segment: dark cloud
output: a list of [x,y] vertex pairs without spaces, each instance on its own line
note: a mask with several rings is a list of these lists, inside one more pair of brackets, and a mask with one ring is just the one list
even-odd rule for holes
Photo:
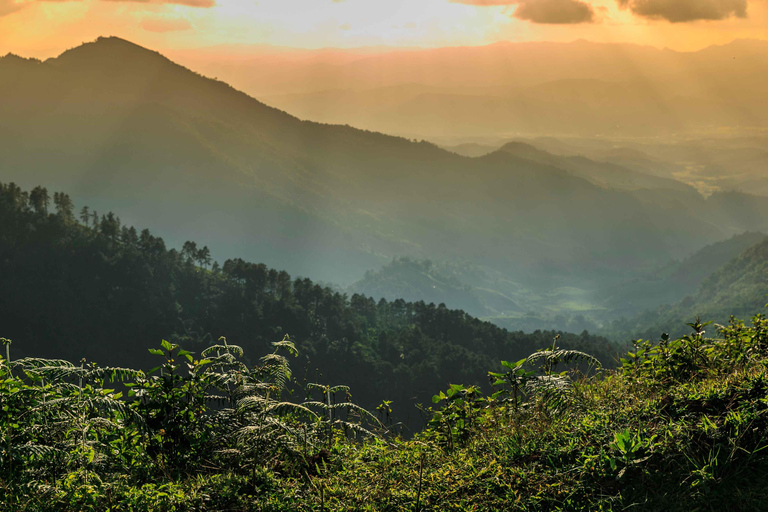
[[674,23],[701,20],[720,20],[733,17],[746,18],[747,14],[747,0],[616,0],[621,8],[628,8],[636,15],[651,19],[663,19]]
[[590,23],[594,21],[594,12],[592,7],[587,3],[577,0],[520,0],[514,14],[516,18],[542,24],[563,24]]
[[23,4],[16,3],[14,0],[0,0],[0,17],[8,15],[21,9],[25,6]]
[[594,22],[595,14],[591,5],[581,0],[449,0],[453,3],[460,3],[469,5],[484,6],[512,5],[517,6],[512,16],[519,19],[539,24],[566,24],[589,23]]

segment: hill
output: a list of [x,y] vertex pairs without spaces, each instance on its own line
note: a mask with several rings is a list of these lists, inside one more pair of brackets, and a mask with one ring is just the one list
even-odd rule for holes
[[[496,313],[521,310],[514,300],[499,292],[485,288],[477,288],[462,281],[465,271],[460,267],[443,264],[436,264],[429,260],[415,261],[408,258],[396,259],[376,272],[366,272],[364,278],[349,287],[350,292],[358,293],[375,298],[384,298],[391,301],[400,298],[410,301],[422,300],[426,302],[444,303],[450,307],[464,310],[475,316],[486,316]],[[490,276],[482,275],[481,279],[488,281]]]
[[[351,297],[322,287],[305,278],[292,279],[287,272],[233,258],[220,265],[212,261],[210,249],[187,240],[181,250],[167,249],[161,238],[125,225],[112,212],[100,215],[87,208],[80,208],[81,224],[75,220],[75,207],[68,195],[55,192],[50,212],[48,191],[39,186],[27,193],[12,183],[0,186],[0,319],[5,336],[13,340],[15,356],[94,360],[103,365],[149,368],[155,360],[138,341],[167,339],[199,355],[221,336],[254,355],[270,352],[271,343],[289,335],[302,355],[294,370],[297,381],[329,379],[355,387],[355,401],[371,409],[389,399],[397,418],[414,428],[421,420],[413,404],[429,402],[433,390],[460,381],[487,387],[487,372],[502,360],[518,358],[549,343],[555,332],[509,332],[457,310],[435,303],[376,300],[355,293]],[[615,354],[607,340],[585,334],[562,334],[562,346],[587,348],[610,364]]]
[[[763,233],[747,232],[741,235],[737,235],[727,240],[706,246],[684,260],[676,261],[646,276],[629,281],[603,291],[605,295],[603,304],[609,308],[614,317],[635,315],[648,309],[656,309],[659,305],[677,303],[687,296],[696,294],[700,287],[708,278],[746,250],[764,241],[766,237]],[[758,277],[751,274],[752,279]]]
[[[704,279],[697,290],[673,305],[666,305],[640,314],[630,320],[614,321],[611,327],[615,332],[610,336],[616,338],[616,333],[620,333],[625,338],[640,338],[655,339],[663,332],[667,332],[674,336],[683,333],[682,322],[691,322],[698,317],[726,325],[732,315],[743,320],[764,312],[768,293],[768,258],[768,241],[763,237],[761,241],[747,248],[717,269]],[[724,246],[712,246],[708,253],[716,259],[726,254],[720,251]],[[694,267],[701,260],[690,263]]]
[[397,256],[469,262],[538,291],[564,286],[582,287],[625,279],[745,230],[768,229],[768,199],[736,193],[707,199],[672,182],[655,182],[664,188],[621,190],[600,186],[559,167],[499,151],[477,158],[461,157],[433,145],[351,128],[303,121],[268,106],[219,81],[204,78],[158,54],[116,38],[102,38],[43,62],[7,57],[0,60],[0,177],[29,188],[43,182],[50,188],[69,190],[75,200],[99,211],[117,210],[129,224],[150,225],[177,247],[190,238],[217,249],[222,257],[244,256],[321,280],[346,285]]
[[535,162],[563,169],[574,175],[585,179],[598,186],[619,190],[662,189],[676,190],[685,194],[689,194],[695,190],[691,186],[670,178],[665,178],[642,172],[638,172],[629,168],[607,162],[600,162],[581,156],[558,156],[523,142],[513,141],[502,146],[500,150]]

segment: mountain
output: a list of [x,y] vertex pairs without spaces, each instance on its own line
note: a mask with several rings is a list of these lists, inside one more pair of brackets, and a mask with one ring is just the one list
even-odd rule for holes
[[184,63],[225,80],[268,103],[304,119],[343,124],[414,137],[462,136],[561,135],[592,137],[628,137],[710,133],[719,134],[724,126],[739,132],[765,127],[766,111],[762,101],[763,84],[768,76],[768,42],[743,40],[694,52],[679,52],[626,44],[600,44],[581,40],[568,43],[498,43],[486,46],[427,49],[293,52],[266,48],[208,51],[202,53],[176,52]]
[[[513,299],[498,291],[486,288],[477,288],[462,282],[466,268],[436,264],[429,260],[419,261],[412,260],[406,257],[394,260],[376,272],[366,272],[364,278],[348,287],[349,293],[357,293],[377,299],[394,300],[400,298],[410,301],[417,301],[421,300],[438,304],[444,303],[449,307],[463,310],[472,315],[481,317],[504,312],[517,311],[521,310]],[[489,276],[483,275],[484,280],[488,280]]]
[[427,143],[341,126],[302,121],[258,101],[220,81],[209,79],[174,63],[159,54],[117,38],[101,38],[43,62],[9,56],[0,60],[0,178],[30,188],[39,184],[70,191],[76,201],[98,210],[119,210],[125,223],[152,226],[174,246],[192,238],[216,249],[215,258],[249,257],[300,275],[346,285],[397,256],[470,262],[530,287],[591,286],[592,280],[615,282],[692,253],[700,247],[750,229],[767,229],[768,199],[736,193],[707,199],[672,182],[656,182],[663,188],[620,190],[598,185],[558,166],[563,162],[541,162],[499,150],[478,158],[465,158]]
[[582,156],[557,156],[523,142],[512,141],[502,146],[499,150],[543,164],[550,165],[563,169],[574,175],[585,179],[598,186],[620,190],[631,190],[660,188],[680,191],[687,194],[695,191],[691,186],[670,178],[659,177],[652,174],[637,171],[612,163],[595,161]]
[[[631,319],[613,322],[611,337],[615,339],[621,337],[625,339],[642,337],[656,340],[661,332],[667,332],[673,335],[681,335],[686,333],[682,326],[684,322],[691,322],[699,317],[704,321],[711,321],[726,325],[731,315],[742,320],[748,320],[757,314],[764,314],[768,292],[768,239],[763,236],[760,241],[744,250],[704,278],[696,291],[676,303],[647,311]],[[735,238],[727,244],[718,244],[709,248],[696,257],[689,260],[685,266],[692,269],[700,266],[702,256],[710,256],[712,263],[725,256],[731,249],[752,238],[755,234],[745,234],[744,236]],[[680,272],[672,275],[680,276]]]
[[765,241],[767,236],[763,233],[747,232],[724,241],[709,245],[701,249],[686,259],[673,262],[647,276],[639,277],[603,291],[603,306],[609,309],[613,317],[636,315],[648,309],[654,309],[663,304],[673,304],[683,300],[686,296],[695,295],[699,288],[706,279],[744,251]]

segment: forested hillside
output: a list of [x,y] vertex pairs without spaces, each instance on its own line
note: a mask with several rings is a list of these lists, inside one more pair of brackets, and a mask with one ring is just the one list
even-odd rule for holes
[[[747,248],[704,278],[698,290],[675,303],[644,312],[630,319],[615,320],[605,332],[613,337],[657,339],[662,332],[667,332],[674,336],[681,335],[686,328],[681,323],[690,322],[699,317],[726,325],[731,315],[743,320],[764,312],[768,301],[768,240],[763,237],[761,241]],[[716,259],[722,246],[713,246],[709,255]],[[701,263],[701,260],[690,264],[695,269],[695,263]]]
[[601,304],[609,311],[610,320],[624,316],[631,317],[651,309],[656,309],[663,304],[673,304],[681,301],[687,296],[693,296],[708,278],[746,250],[766,240],[766,235],[758,232],[747,232],[704,247],[686,259],[671,262],[662,268],[641,277],[632,279],[615,286],[602,290]]
[[448,307],[462,309],[474,316],[486,316],[492,311],[491,307],[500,303],[505,311],[518,309],[513,300],[504,297],[500,294],[495,294],[496,302],[485,300],[481,291],[460,280],[457,275],[444,265],[438,265],[429,260],[418,261],[407,258],[399,258],[394,260],[377,272],[367,271],[363,278],[349,287],[350,291],[372,297],[393,300],[400,298],[410,301],[423,300],[427,302],[445,303]]
[[[93,361],[110,365],[145,367],[152,363],[146,348],[166,339],[198,353],[222,336],[245,349],[246,355],[266,353],[273,342],[288,334],[299,349],[300,359],[293,362],[297,378],[351,385],[356,401],[372,408],[389,399],[398,418],[416,422],[414,403],[428,403],[434,391],[454,382],[487,385],[487,370],[497,368],[500,360],[515,360],[549,344],[555,332],[512,333],[476,319],[462,311],[422,302],[375,300],[356,294],[349,297],[304,278],[292,278],[288,273],[239,259],[213,264],[210,250],[189,241],[180,250],[168,249],[161,238],[122,224],[117,215],[76,207],[66,193],[54,193],[52,199],[42,186],[27,193],[12,183],[0,187],[0,321],[4,336],[15,340],[14,351],[20,355]],[[584,334],[562,334],[562,346],[588,350],[610,366],[615,353],[605,339]]]

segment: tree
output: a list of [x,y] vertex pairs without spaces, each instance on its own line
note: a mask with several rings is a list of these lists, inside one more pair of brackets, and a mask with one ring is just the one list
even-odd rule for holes
[[66,194],[62,192],[54,192],[54,203],[57,214],[60,218],[66,222],[70,222],[74,221],[74,205],[70,197]]
[[188,262],[192,262],[196,259],[198,251],[196,242],[186,241],[183,245],[181,252],[181,255],[184,260]]
[[197,252],[195,260],[196,259],[200,265],[206,268],[210,265],[212,260],[209,248],[205,246]]
[[131,227],[123,226],[121,232],[121,241],[125,244],[129,246],[137,246],[139,239],[138,234],[135,228],[132,225]]
[[90,226],[89,225],[90,214],[88,206],[83,206],[80,211],[80,218],[86,227]]
[[42,215],[47,214],[48,210],[48,206],[50,202],[50,199],[46,188],[40,186],[36,186],[30,193],[30,202],[35,212]]
[[120,220],[115,216],[113,212],[109,212],[106,216],[102,216],[101,222],[99,227],[102,234],[112,239],[116,239],[120,232]]

